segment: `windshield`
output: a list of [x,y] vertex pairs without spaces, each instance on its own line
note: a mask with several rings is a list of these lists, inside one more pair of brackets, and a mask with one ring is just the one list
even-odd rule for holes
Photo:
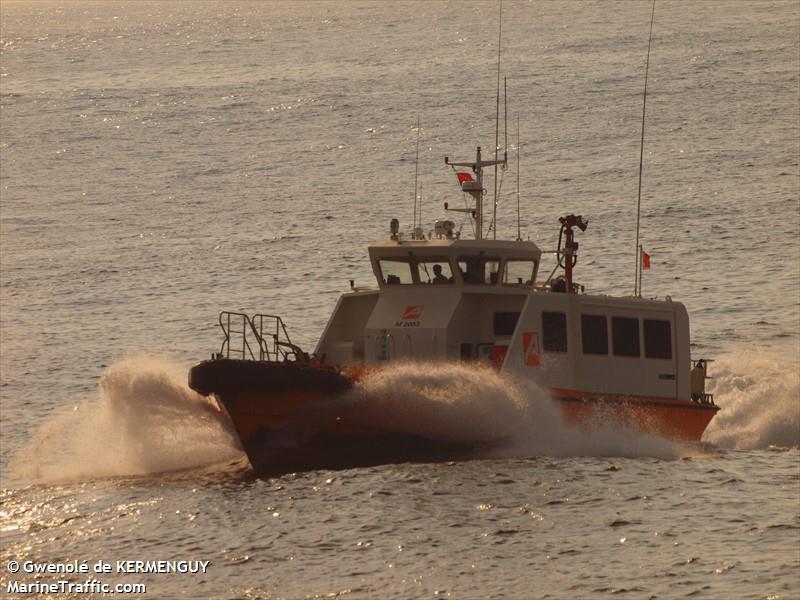
[[458,264],[465,284],[487,284],[489,285],[497,283],[500,261],[496,258],[472,257],[459,257]]
[[407,284],[412,284],[413,280],[412,276],[411,265],[409,261],[401,259],[389,260],[384,259],[379,261],[382,282],[388,285]]
[[508,260],[505,264],[502,281],[504,285],[524,285],[529,286],[533,284],[535,262],[531,260]]
[[422,259],[418,261],[418,273],[420,283],[427,284],[448,284],[453,283],[453,274],[449,262],[446,258],[438,258],[436,259]]

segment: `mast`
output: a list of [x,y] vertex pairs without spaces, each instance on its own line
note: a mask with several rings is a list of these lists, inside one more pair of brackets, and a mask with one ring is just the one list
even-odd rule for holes
[[634,296],[640,296],[640,280],[641,266],[639,238],[640,224],[642,177],[643,165],[643,154],[645,127],[646,99],[647,95],[647,86],[649,67],[649,63],[655,7],[655,0],[653,0],[647,56],[643,98],[643,104],[641,134],[640,156],[638,184],[636,232],[635,246],[636,254],[635,287],[634,292]]
[[469,213],[474,217],[476,225],[476,239],[479,240],[483,239],[483,197],[485,193],[483,186],[483,172],[485,167],[500,165],[506,166],[506,158],[499,160],[483,160],[480,145],[476,150],[476,158],[474,162],[450,162],[449,157],[445,157],[445,164],[454,167],[464,167],[471,168],[475,175],[475,179],[464,180],[461,184],[462,191],[470,194],[475,200],[475,209],[449,208],[446,202],[444,206],[445,210]]

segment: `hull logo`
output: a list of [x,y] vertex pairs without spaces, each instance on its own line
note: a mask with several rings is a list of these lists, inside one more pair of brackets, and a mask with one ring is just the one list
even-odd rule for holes
[[526,366],[535,367],[539,366],[540,361],[539,337],[538,332],[535,331],[531,332],[523,332],[523,346],[524,362]]
[[401,319],[405,321],[415,321],[420,319],[423,306],[421,305],[407,305],[405,308]]

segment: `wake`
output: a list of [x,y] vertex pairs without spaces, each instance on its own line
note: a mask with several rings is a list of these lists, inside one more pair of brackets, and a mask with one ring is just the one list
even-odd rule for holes
[[[652,457],[669,460],[706,453],[694,445],[671,441],[619,425],[599,422],[590,430],[571,427],[562,420],[558,407],[539,386],[498,375],[489,367],[456,363],[399,363],[369,374],[351,393],[322,402],[314,408],[322,418],[346,414],[349,421],[373,430],[412,435],[443,442],[485,444],[503,440],[503,446],[484,451],[486,459],[535,456]],[[98,395],[56,412],[35,431],[29,443],[15,454],[10,463],[11,475],[33,483],[155,474],[223,463],[243,456],[233,425],[212,399],[198,395],[186,386],[187,368],[156,356],[142,356],[119,361],[103,372]],[[767,353],[739,352],[723,356],[713,365],[710,389],[721,408],[702,440],[720,448],[737,450],[800,446],[800,374]]]

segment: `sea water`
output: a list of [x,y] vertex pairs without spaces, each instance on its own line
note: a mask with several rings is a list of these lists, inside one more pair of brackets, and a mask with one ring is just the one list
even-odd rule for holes
[[[87,574],[27,574],[29,566],[86,562],[96,579],[109,584],[145,584],[149,598],[591,598],[617,594],[635,598],[800,598],[800,277],[800,7],[795,1],[659,2],[656,7],[648,86],[640,240],[653,265],[643,276],[643,295],[684,301],[691,317],[693,358],[712,358],[710,389],[721,408],[700,445],[690,446],[608,428],[586,433],[566,428],[544,392],[458,365],[400,365],[367,380],[355,398],[369,422],[440,439],[478,441],[501,433],[513,441],[506,450],[471,462],[314,472],[267,480],[253,477],[230,425],[214,404],[186,387],[187,367],[219,350],[218,310],[282,314],[294,341],[311,351],[339,295],[355,284],[374,285],[365,244],[386,237],[391,217],[407,232],[413,216],[416,122],[422,121],[419,174],[424,228],[463,201],[443,156],[465,161],[494,144],[498,6],[494,3],[331,3],[1,2],[0,7],[0,472],[2,476],[0,597],[12,582],[83,584]],[[651,4],[647,2],[522,2],[504,1],[501,71],[507,77],[510,163],[499,182],[498,238],[517,237],[516,152],[520,148],[520,232],[550,253],[557,245],[558,216],[584,214],[576,276],[590,293],[625,295],[633,291],[642,94]],[[205,573],[118,569],[131,561],[210,561]],[[472,224],[458,217],[455,225],[469,238]]]

